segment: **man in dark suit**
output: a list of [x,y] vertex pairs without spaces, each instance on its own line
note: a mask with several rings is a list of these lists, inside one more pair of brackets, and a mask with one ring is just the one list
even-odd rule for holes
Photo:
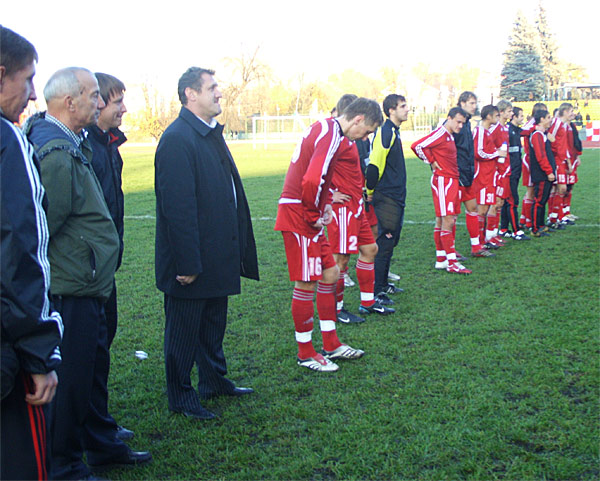
[[[169,410],[199,419],[210,419],[216,416],[201,405],[201,400],[220,395],[240,396],[254,392],[249,388],[237,387],[225,377],[227,370],[222,344],[226,325],[228,296],[240,293],[240,276],[258,280],[258,264],[249,208],[239,174],[222,134],[223,128],[214,118],[222,112],[219,103],[221,96],[212,70],[190,67],[179,80],[178,93],[182,106],[179,116],[166,130],[160,140],[155,157],[155,188],[157,207],[155,265],[157,286],[164,294],[166,320],[164,346]],[[190,373],[195,361],[198,367],[199,379],[197,393],[191,385]]]

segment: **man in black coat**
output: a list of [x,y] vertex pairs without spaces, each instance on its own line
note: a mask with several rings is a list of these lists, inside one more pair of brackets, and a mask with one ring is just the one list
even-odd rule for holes
[[[222,344],[226,325],[228,296],[240,293],[240,276],[258,280],[258,264],[249,208],[239,174],[222,134],[223,128],[214,118],[222,112],[219,103],[221,96],[212,70],[190,67],[179,80],[178,93],[182,106],[179,116],[166,130],[160,140],[155,157],[155,188],[157,207],[155,265],[157,286],[164,294],[166,320],[164,346],[169,409],[193,418],[208,419],[216,416],[202,407],[201,400],[220,395],[238,396],[251,393],[253,389],[237,387],[225,377],[227,370]],[[195,361],[198,367],[199,379],[197,393],[191,385],[190,373]]]

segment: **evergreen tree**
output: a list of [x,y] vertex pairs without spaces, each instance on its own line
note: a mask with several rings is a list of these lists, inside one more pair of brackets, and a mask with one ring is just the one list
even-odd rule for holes
[[540,55],[544,71],[544,76],[547,87],[557,86],[561,80],[561,71],[559,65],[559,60],[557,54],[557,48],[554,36],[549,30],[547,21],[546,12],[542,4],[542,0],[540,0],[538,6],[538,15],[535,24],[538,37]]
[[504,65],[501,73],[502,77],[500,92],[500,97],[517,101],[537,100],[541,99],[545,91],[545,82],[543,66],[538,49],[535,30],[528,22],[523,13],[518,11],[512,33],[509,38],[508,48],[504,55]]

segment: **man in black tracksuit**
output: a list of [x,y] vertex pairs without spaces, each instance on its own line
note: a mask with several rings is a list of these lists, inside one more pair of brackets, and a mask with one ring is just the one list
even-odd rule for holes
[[522,155],[521,132],[520,126],[523,122],[523,110],[518,107],[513,107],[513,117],[508,125],[509,129],[509,144],[510,174],[510,185],[511,193],[506,202],[502,205],[501,216],[500,232],[507,232],[509,225],[512,227],[512,238],[516,240],[527,240],[529,239],[519,227],[519,216],[518,212],[519,202],[519,198],[518,189],[522,171]]
[[393,249],[398,243],[403,224],[406,193],[406,174],[405,161],[399,131],[401,123],[407,120],[408,110],[405,97],[395,94],[390,94],[384,99],[383,106],[384,113],[388,117],[375,136],[369,163],[366,172],[366,182],[367,192],[372,198],[372,202],[378,221],[378,234],[377,238],[378,252],[375,259],[375,281],[374,292],[383,305],[389,305],[395,303],[386,295],[403,291],[392,284],[388,284],[388,278]]
[[29,101],[37,99],[32,81],[38,54],[32,44],[11,30],[0,25],[0,131],[1,279],[1,406],[0,479],[48,479],[48,445],[46,415],[57,388],[57,375],[55,371],[61,363],[61,354],[58,347],[62,339],[63,326],[61,316],[54,310],[49,298],[50,274],[47,252],[49,234],[46,216],[47,199],[40,180],[39,165],[32,146],[15,123]]

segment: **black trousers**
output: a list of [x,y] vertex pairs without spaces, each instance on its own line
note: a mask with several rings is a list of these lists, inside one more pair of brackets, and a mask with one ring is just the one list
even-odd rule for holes
[[388,283],[388,276],[394,247],[398,244],[403,225],[404,211],[404,206],[400,205],[397,201],[379,193],[375,192],[373,196],[372,204],[374,208],[378,222],[378,235],[376,240],[378,247],[378,252],[375,258],[374,266],[375,272],[375,278],[374,293],[377,294],[383,291]]
[[48,444],[46,417],[48,406],[34,406],[25,402],[26,392],[32,392],[32,382],[29,375],[21,371],[15,376],[12,391],[1,401],[1,456],[0,471],[2,480],[29,480],[48,479],[48,459],[47,454]]
[[105,306],[105,313],[107,328],[107,344],[109,350],[116,334],[118,321],[117,296],[117,289],[115,280],[113,280],[113,289],[108,300],[106,301]]
[[546,181],[543,181],[534,183],[534,197],[535,201],[532,205],[531,220],[532,218],[532,231],[537,232],[545,223],[545,207],[549,198],[550,193],[552,186],[552,182]]
[[106,381],[109,363],[107,341],[107,333],[103,302],[99,299],[86,297],[54,296],[55,307],[61,314],[64,326],[64,334],[61,348],[63,361],[57,371],[59,383],[55,398],[51,405],[51,478],[56,479],[80,479],[89,474],[89,470],[82,460],[84,450],[90,463],[100,463],[129,451],[127,445],[116,438],[116,425],[107,421],[100,413],[106,411]]
[[501,220],[500,229],[508,229],[509,223],[512,227],[512,232],[517,232],[519,229],[519,216],[518,212],[519,204],[519,195],[518,190],[519,186],[520,176],[516,176],[510,175],[510,186],[511,194],[502,206],[501,215]]
[[[204,299],[182,299],[164,294],[164,304],[166,321],[165,326],[164,349],[169,410],[178,411],[192,411],[201,406],[200,399],[206,399],[216,395],[231,393],[235,387],[231,381],[225,378],[227,371],[226,361],[222,345],[226,327],[228,297]],[[198,370],[198,392],[191,385],[190,372],[195,362]]]

